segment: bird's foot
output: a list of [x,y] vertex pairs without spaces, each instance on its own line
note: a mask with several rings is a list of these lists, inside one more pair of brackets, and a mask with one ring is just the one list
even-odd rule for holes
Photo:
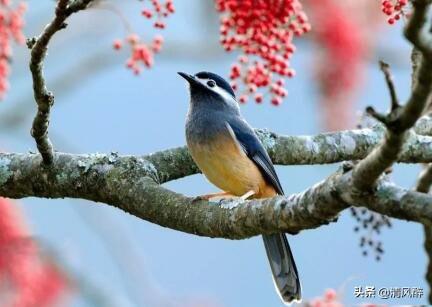
[[254,192],[256,191],[251,190],[247,192],[239,198],[243,199],[241,200],[247,200],[247,199],[257,193]]
[[217,192],[219,193],[214,193],[202,195],[197,196],[193,198],[192,202],[196,202],[205,200],[206,201],[210,201],[215,198],[225,197],[229,197],[233,195],[227,192]]

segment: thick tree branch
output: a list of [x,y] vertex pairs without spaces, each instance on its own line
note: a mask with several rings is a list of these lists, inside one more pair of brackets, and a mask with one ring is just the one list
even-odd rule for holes
[[[40,163],[40,156],[35,154],[0,154],[0,195],[12,198],[19,198],[31,196],[54,198],[72,197],[86,199],[113,205],[141,218],[165,227],[199,235],[240,239],[267,232],[274,232],[281,229],[292,232],[307,228],[316,227],[325,223],[346,206],[341,206],[341,201],[334,202],[330,194],[329,184],[319,184],[304,193],[285,198],[280,197],[261,201],[224,203],[220,205],[203,201],[199,202],[168,190],[156,183],[163,174],[159,173],[156,165],[145,159],[131,156],[127,157],[119,157],[115,155],[72,155],[55,153],[52,165],[47,167]],[[318,201],[322,205],[315,205]]]
[[[392,217],[421,222],[432,219],[432,196],[399,188],[385,181],[381,181],[376,192],[365,195],[358,194],[352,185],[351,172],[341,170],[328,178],[303,192],[285,197],[249,201],[233,200],[217,204],[204,201],[197,201],[166,189],[158,184],[165,171],[159,172],[158,167],[163,167],[167,161],[156,159],[154,155],[147,158],[130,156],[121,157],[114,154],[76,155],[55,153],[51,167],[42,165],[40,156],[35,154],[0,154],[0,195],[5,197],[20,198],[31,196],[53,198],[80,198],[109,204],[150,222],[173,229],[202,236],[240,239],[264,233],[287,232],[294,233],[304,229],[316,228],[333,220],[339,212],[350,206],[359,204],[372,210]],[[160,164],[150,162],[152,158]]]
[[[380,145],[356,166],[354,173],[354,185],[360,190],[368,190],[372,188],[379,177],[383,173],[396,162],[401,151],[407,135],[407,131],[415,124],[417,120],[422,114],[429,101],[432,85],[432,42],[430,33],[423,34],[427,25],[426,18],[430,0],[417,0],[413,2],[413,13],[407,24],[405,31],[405,35],[422,54],[422,58],[412,92],[405,106],[401,107],[393,103],[394,97],[392,97],[392,105],[391,112],[387,115],[382,115],[369,108],[369,113],[384,124],[387,129],[384,139]],[[387,67],[384,71],[387,82],[390,86],[393,85],[389,81],[389,72]]]
[[59,0],[56,7],[55,16],[51,23],[48,24],[39,37],[30,39],[26,42],[31,51],[30,69],[32,74],[34,96],[38,109],[32,125],[31,134],[35,140],[39,151],[43,158],[44,164],[51,164],[53,159],[53,147],[48,135],[48,128],[49,124],[50,110],[54,103],[54,97],[53,93],[47,90],[43,73],[43,62],[46,55],[49,42],[55,33],[63,29],[68,25],[65,22],[70,15],[80,10],[85,9],[92,0],[73,1],[68,7],[69,0]]
[[[385,134],[384,127],[377,125],[373,129],[365,128],[367,129],[351,130],[319,134],[312,136],[287,136],[281,135],[265,130],[256,130],[257,133],[270,155],[275,164],[286,165],[302,165],[325,164],[353,160],[359,160],[365,158],[382,140]],[[409,133],[406,141],[398,158],[398,162],[411,163],[417,163],[430,161],[432,155],[429,154],[432,147],[432,137]],[[424,130],[429,129],[424,125]]]
[[[428,284],[431,289],[432,281],[432,223],[424,223],[423,228],[425,237],[424,246],[425,251],[427,255],[428,260],[426,272],[425,277]],[[432,184],[432,164],[428,164],[420,174],[416,187],[416,191],[424,193],[429,193],[430,188]],[[428,300],[430,304],[432,301],[432,292],[429,288]]]

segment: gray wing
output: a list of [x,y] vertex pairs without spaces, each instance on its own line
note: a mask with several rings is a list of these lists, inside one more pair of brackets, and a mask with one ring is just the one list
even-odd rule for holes
[[238,117],[235,117],[228,120],[227,122],[234,133],[236,138],[245,152],[248,157],[255,163],[260,170],[265,179],[273,186],[278,194],[283,195],[284,193],[270,157],[253,130],[246,121]]

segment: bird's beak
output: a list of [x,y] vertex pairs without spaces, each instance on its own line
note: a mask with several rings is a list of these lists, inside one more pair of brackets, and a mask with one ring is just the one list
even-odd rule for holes
[[193,76],[183,72],[178,72],[178,74],[186,80],[187,80],[190,85],[196,85],[201,83]]

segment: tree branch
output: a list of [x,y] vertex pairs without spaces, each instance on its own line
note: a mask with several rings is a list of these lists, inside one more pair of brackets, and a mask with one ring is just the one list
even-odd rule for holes
[[393,81],[393,77],[391,73],[389,64],[385,63],[384,61],[380,61],[379,64],[380,64],[380,68],[384,74],[387,85],[391,99],[391,110],[394,110],[399,107],[399,100],[398,100],[396,91],[395,86]]
[[[241,239],[264,233],[288,232],[293,233],[327,224],[337,216],[339,212],[350,206],[360,204],[375,211],[392,217],[421,222],[432,219],[432,196],[399,188],[385,181],[381,182],[376,192],[366,195],[356,194],[352,184],[352,172],[341,170],[328,178],[303,192],[284,197],[280,196],[269,199],[246,201],[239,200],[225,201],[219,204],[203,201],[197,201],[166,189],[158,184],[165,171],[159,172],[158,167],[162,168],[166,161],[153,155],[147,158],[130,156],[121,157],[114,154],[76,155],[55,153],[52,166],[47,167],[40,163],[42,158],[36,154],[0,154],[0,196],[12,198],[21,198],[31,196],[53,198],[80,198],[109,204],[150,222],[173,229],[202,236]],[[160,164],[150,162],[152,158]]]
[[[432,223],[431,222],[423,224],[423,228],[425,237],[424,246],[425,251],[427,255],[427,267],[425,277],[427,282],[429,286],[429,291],[428,300],[430,304],[432,301],[432,291],[430,290],[432,283]],[[424,193],[429,193],[430,188],[432,184],[432,164],[428,164],[420,174],[416,187],[416,191]]]
[[30,69],[32,74],[34,96],[38,109],[32,125],[31,134],[36,141],[37,147],[43,158],[44,164],[51,164],[53,159],[53,147],[48,135],[48,128],[49,124],[50,110],[54,103],[54,97],[53,93],[47,90],[43,73],[43,62],[46,55],[49,42],[55,33],[67,27],[65,21],[70,15],[80,10],[85,9],[92,0],[73,1],[68,7],[69,0],[58,0],[54,18],[43,31],[39,37],[28,39],[27,44],[31,51]]
[[[407,131],[415,124],[417,120],[422,114],[429,101],[432,84],[432,75],[430,72],[432,69],[432,43],[430,33],[423,35],[427,23],[426,14],[431,0],[417,0],[413,2],[413,13],[407,24],[405,31],[405,35],[412,43],[422,54],[422,58],[414,85],[411,95],[405,106],[401,107],[393,103],[393,96],[392,99],[392,107],[389,115],[382,115],[376,112],[370,107],[368,112],[387,127],[384,139],[380,145],[356,166],[353,177],[355,186],[360,190],[370,190],[375,184],[378,178],[397,160],[407,136]],[[383,70],[388,83],[388,68]]]
[[417,120],[416,124],[413,130],[418,134],[421,135],[432,135],[432,118],[431,114],[426,114]]
[[[427,107],[430,108],[430,96],[432,88],[432,76],[430,72],[432,68],[432,38],[429,24],[426,19],[431,1],[427,0],[412,0],[413,12],[405,28],[405,36],[413,45],[412,58],[412,91],[407,103],[403,108],[399,107],[395,98],[395,93],[388,69],[383,70],[385,74],[387,83],[390,89],[392,103],[391,112],[384,116],[375,112],[373,109],[369,109],[369,113],[384,124],[387,130],[383,141],[376,149],[357,165],[353,172],[354,186],[361,191],[371,191],[380,175],[397,160],[401,152],[407,134],[407,130],[411,128]],[[429,286],[432,282],[432,265],[430,253],[432,249],[432,228],[431,219],[426,219],[422,221],[425,233],[425,249],[428,254],[429,261],[426,276]],[[429,191],[432,180],[432,167],[428,166],[419,179],[416,190],[425,194]],[[432,302],[432,293],[429,293],[429,301]],[[367,192],[358,192],[368,197]]]
[[[432,223],[425,223],[423,226],[424,234],[425,238],[424,243],[424,247],[427,257],[427,265],[425,277],[427,282],[429,286],[429,292],[428,299],[429,303],[432,303],[432,293],[431,289],[432,285]],[[426,165],[423,171],[420,175],[417,184],[416,189],[418,192],[427,193],[429,192],[432,181],[432,164]],[[412,72],[412,88],[415,88],[418,82],[419,68],[422,61],[423,55],[418,48],[413,48],[411,56]],[[430,118],[431,104],[429,100],[429,103],[424,113],[429,113],[428,115],[423,117],[422,120],[428,117]],[[415,41],[416,32],[410,34]],[[411,29],[406,29],[410,32],[412,32]],[[421,123],[420,119],[417,123]]]
[[[286,136],[277,134],[266,130],[256,129],[257,134],[269,153],[274,163],[282,165],[302,165],[325,164],[353,160],[359,160],[365,158],[382,140],[385,134],[384,127],[378,125],[371,129],[367,128],[363,129],[342,131],[318,134],[313,136]],[[414,133],[409,133],[406,141],[398,158],[398,162],[413,163],[429,162],[432,157],[431,151],[432,147],[432,138],[427,136],[418,135]],[[424,130],[427,130],[426,125],[424,125]]]

